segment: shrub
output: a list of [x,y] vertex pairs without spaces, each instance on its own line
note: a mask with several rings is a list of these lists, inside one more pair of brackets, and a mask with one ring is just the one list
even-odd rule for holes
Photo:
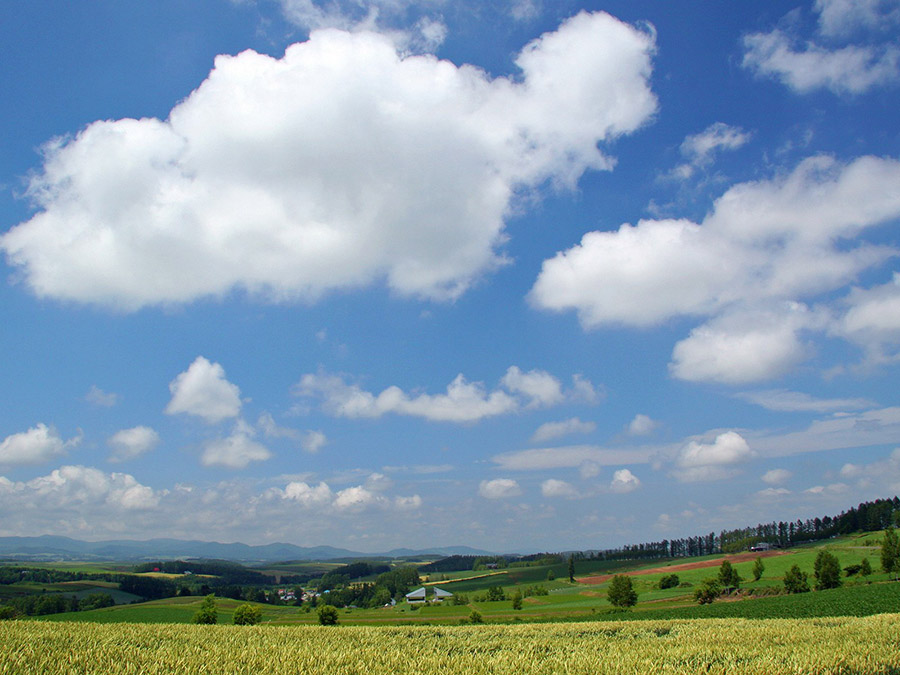
[[708,578],[703,580],[694,592],[694,598],[700,605],[710,604],[721,594],[722,590],[716,578]]
[[674,588],[678,586],[680,582],[678,575],[673,573],[674,574],[665,575],[659,580],[658,585],[659,589],[665,589]]
[[206,596],[199,610],[193,616],[192,622],[196,624],[216,624],[218,619],[217,610],[215,604],[215,594],[211,594]]
[[235,610],[233,616],[233,623],[236,625],[256,625],[260,623],[262,616],[262,611],[258,606],[249,604],[241,604]]
[[484,623],[482,615],[476,610],[472,610],[468,618],[469,623],[474,624],[480,624]]
[[331,605],[323,605],[318,608],[317,612],[319,624],[325,626],[338,625],[339,621],[337,608]]
[[502,601],[506,599],[506,597],[502,587],[498,586],[492,586],[487,589],[485,597],[487,601]]
[[512,608],[515,610],[522,610],[522,596],[521,592],[517,591],[511,596],[512,602]]
[[797,565],[793,565],[784,578],[784,586],[787,593],[802,593],[810,591],[807,574],[801,571]]

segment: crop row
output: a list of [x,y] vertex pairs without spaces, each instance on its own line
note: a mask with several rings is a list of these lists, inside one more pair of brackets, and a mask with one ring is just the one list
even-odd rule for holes
[[667,672],[672,673],[860,673],[900,673],[900,615],[888,614],[861,618],[676,621],[444,627],[258,627],[7,622],[0,633],[0,674],[154,674],[213,673],[277,675],[309,672],[376,675],[382,673],[461,673],[474,674]]

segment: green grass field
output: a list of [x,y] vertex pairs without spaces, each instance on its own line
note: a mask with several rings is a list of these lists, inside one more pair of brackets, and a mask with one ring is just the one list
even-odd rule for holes
[[[364,625],[432,624],[453,625],[465,620],[474,609],[488,622],[535,622],[584,620],[737,617],[755,618],[860,615],[900,611],[900,584],[887,583],[888,575],[877,571],[866,579],[858,576],[843,579],[844,587],[833,591],[787,596],[753,598],[737,601],[725,597],[706,607],[697,606],[692,597],[694,587],[706,578],[716,576],[722,556],[656,561],[577,561],[576,570],[577,584],[569,583],[565,564],[529,567],[515,567],[494,571],[467,571],[433,575],[431,583],[468,598],[468,604],[457,606],[450,604],[413,607],[404,602],[389,608],[340,610],[341,623]],[[823,547],[836,555],[842,568],[868,558],[873,569],[880,570],[879,533],[869,533],[798,547],[764,558],[765,569],[761,580],[752,582],[753,557],[734,565],[743,578],[742,589],[747,592],[781,589],[783,575],[794,563],[809,574],[811,583],[815,557]],[[46,617],[54,621],[133,622],[141,623],[168,622],[189,624],[202,599],[197,597],[182,597]],[[638,605],[625,615],[615,614],[607,598],[608,583],[580,583],[594,576],[628,572],[638,593]],[[0,598],[24,593],[61,592],[82,595],[115,586],[111,583],[82,581],[51,584],[16,584],[0,587]],[[292,606],[261,605],[264,622],[275,624],[313,624],[318,621],[315,612],[303,612]],[[508,596],[529,586],[541,586],[549,591],[547,595],[526,597],[520,610],[513,610],[511,599],[490,603],[477,598],[490,586],[501,586]],[[218,599],[221,623],[229,623],[237,601]],[[679,575],[680,587],[663,590],[658,589],[659,578],[673,571]],[[130,603],[136,597],[113,595],[118,603]],[[706,561],[712,566],[679,570],[684,565],[698,566]],[[300,563],[289,563],[281,571],[300,568]],[[548,570],[557,577],[547,582]]]

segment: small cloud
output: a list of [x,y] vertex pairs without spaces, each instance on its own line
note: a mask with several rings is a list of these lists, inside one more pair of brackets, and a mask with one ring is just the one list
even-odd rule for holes
[[481,481],[478,492],[483,497],[489,499],[500,499],[518,496],[523,494],[519,485],[515,480],[509,479],[501,478],[488,481],[488,480]]
[[678,469],[672,473],[679,481],[686,482],[721,480],[732,477],[739,472],[732,466],[747,461],[755,456],[744,438],[734,431],[730,431],[718,435],[712,443],[708,444],[691,441],[682,448],[676,461]]
[[778,488],[770,487],[765,489],[764,489],[757,492],[757,495],[767,498],[774,498],[783,496],[791,494],[791,491],[785,488]]
[[761,477],[762,481],[771,485],[776,485],[784,483],[793,476],[792,472],[785,469],[779,469],[773,469],[768,471]]
[[541,425],[534,433],[530,440],[535,443],[543,442],[564,436],[575,434],[587,434],[596,430],[596,423],[588,421],[587,423],[578,418],[570,418],[570,419],[558,422],[549,422]]
[[364,486],[367,489],[374,492],[382,492],[389,489],[393,486],[393,481],[382,473],[375,472],[369,475],[366,480]]
[[715,155],[724,150],[735,150],[743,146],[750,140],[751,134],[738,127],[731,126],[721,122],[716,122],[700,133],[686,137],[679,149],[688,162],[679,166],[671,172],[674,178],[689,179],[697,169],[705,167],[712,163]]
[[160,443],[160,437],[155,430],[146,426],[137,426],[132,428],[120,430],[108,439],[107,443],[113,451],[107,461],[116,463],[133,459],[152,450]]
[[206,443],[201,461],[204,466],[221,466],[234,469],[242,469],[252,462],[268,460],[272,456],[270,451],[262,445],[252,439],[253,431],[248,425],[239,423],[233,433],[226,438],[213,440]]
[[577,490],[569,483],[561,480],[553,479],[547,479],[541,485],[541,492],[544,497],[557,497],[574,498],[578,496]]
[[633,491],[640,487],[641,483],[639,479],[628,469],[622,469],[614,472],[612,480],[609,487],[612,492],[623,494]]
[[421,507],[422,503],[421,497],[418,494],[410,496],[399,496],[394,499],[395,506],[400,510],[415,510]]
[[819,413],[863,409],[873,407],[874,403],[866,399],[856,398],[819,399],[805,393],[779,389],[737,393],[736,397],[769,410],[780,412],[815,412]]
[[117,394],[104,391],[95,385],[92,385],[84,398],[85,401],[94,405],[101,407],[114,407],[118,402],[119,398]]
[[642,414],[637,414],[629,424],[628,429],[628,434],[635,436],[650,435],[658,426],[658,422],[652,420],[649,416]]
[[74,437],[68,441],[63,441],[55,429],[42,423],[38,424],[24,432],[13,434],[5,438],[0,445],[0,465],[23,465],[40,464],[65,454],[68,448],[77,446],[81,440],[81,435]]
[[217,363],[213,363],[199,355],[186,371],[178,375],[169,385],[172,397],[164,412],[171,415],[183,413],[199,416],[209,424],[217,423],[229,418],[237,417],[241,408],[240,389],[226,379],[223,367]]
[[315,430],[305,432],[301,439],[301,447],[307,452],[315,454],[324,447],[329,442],[326,436],[323,432]]

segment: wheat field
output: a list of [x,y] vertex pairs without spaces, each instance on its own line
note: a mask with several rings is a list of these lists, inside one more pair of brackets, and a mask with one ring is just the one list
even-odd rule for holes
[[148,624],[100,624],[15,621],[0,623],[0,674],[37,675],[121,674],[164,675],[203,673],[254,675],[312,673],[375,675],[383,673],[498,674],[547,673],[755,673],[771,675],[782,673],[900,673],[900,613],[857,618],[745,620],[737,619],[624,623],[589,623],[431,627],[257,627]]

